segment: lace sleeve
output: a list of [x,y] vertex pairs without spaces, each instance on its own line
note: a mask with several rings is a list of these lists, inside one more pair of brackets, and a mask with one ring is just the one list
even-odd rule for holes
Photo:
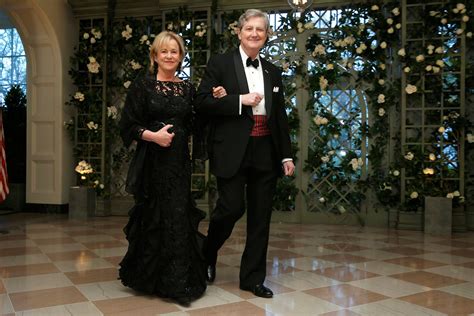
[[130,146],[133,140],[137,140],[141,139],[141,135],[147,126],[146,121],[147,114],[146,111],[146,94],[145,79],[141,76],[136,79],[132,84],[127,94],[124,107],[121,114],[121,118],[119,123],[120,133],[122,139],[126,147]]

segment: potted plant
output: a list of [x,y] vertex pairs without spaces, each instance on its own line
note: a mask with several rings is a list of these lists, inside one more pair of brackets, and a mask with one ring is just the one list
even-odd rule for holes
[[96,191],[95,187],[98,185],[98,181],[92,181],[91,178],[94,172],[92,166],[87,161],[83,160],[76,165],[75,170],[79,177],[79,185],[70,187],[69,208],[69,219],[85,219],[95,215],[96,207]]

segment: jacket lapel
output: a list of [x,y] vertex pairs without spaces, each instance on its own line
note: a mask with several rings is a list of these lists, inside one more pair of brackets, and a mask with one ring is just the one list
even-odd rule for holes
[[[246,77],[244,68],[242,63],[242,59],[239,50],[235,50],[233,55],[234,63],[235,70],[239,87],[239,91],[243,94],[245,94],[249,93],[248,84]],[[251,117],[253,117],[252,111],[251,107],[247,106],[243,106],[243,110]]]
[[271,115],[272,99],[273,90],[272,89],[272,82],[271,78],[270,73],[267,67],[267,61],[262,58],[260,58],[262,66],[264,82],[264,88],[265,106],[267,118],[267,120],[269,119]]

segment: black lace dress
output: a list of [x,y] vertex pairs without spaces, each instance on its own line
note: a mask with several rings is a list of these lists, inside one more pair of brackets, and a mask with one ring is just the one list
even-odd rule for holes
[[[137,189],[134,193],[135,205],[129,213],[130,219],[124,230],[129,244],[128,250],[120,265],[119,276],[123,284],[138,291],[178,300],[191,300],[200,297],[206,289],[205,266],[200,243],[203,237],[197,230],[199,222],[206,214],[195,207],[190,191],[191,171],[191,164],[188,140],[192,130],[193,121],[192,100],[195,90],[190,81],[174,82],[163,82],[155,80],[154,76],[145,75],[136,80],[132,85],[127,96],[120,123],[121,135],[126,146],[130,145],[134,139],[138,142],[137,152],[145,153],[143,161],[134,164],[131,168],[135,168],[134,172],[138,177]],[[157,144],[140,140],[139,135],[141,129],[159,130],[165,124],[173,124],[171,131],[175,133],[170,147],[161,147]]]

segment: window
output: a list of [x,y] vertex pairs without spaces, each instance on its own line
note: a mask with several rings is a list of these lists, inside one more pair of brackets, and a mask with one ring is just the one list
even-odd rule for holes
[[15,28],[8,28],[6,29],[0,29],[0,105],[3,106],[5,96],[8,92],[12,84],[20,84],[26,94],[26,57],[23,45],[20,36]]

